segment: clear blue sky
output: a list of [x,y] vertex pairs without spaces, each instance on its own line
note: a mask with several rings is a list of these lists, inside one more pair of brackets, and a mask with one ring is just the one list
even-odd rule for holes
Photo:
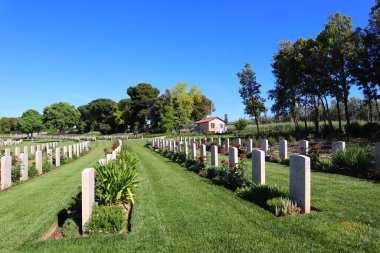
[[[55,102],[65,101],[76,106],[86,104],[94,99],[104,97],[117,101],[126,97],[126,89],[141,82],[150,83],[162,91],[175,85],[179,82],[185,82],[191,85],[198,85],[205,95],[213,100],[217,109],[214,115],[222,116],[227,113],[231,121],[245,115],[238,92],[239,82],[235,74],[243,68],[244,63],[249,62],[257,74],[257,79],[262,85],[262,91],[265,96],[274,83],[270,65],[272,61],[272,55],[277,51],[279,41],[315,37],[323,28],[329,15],[338,11],[353,18],[353,26],[366,26],[373,0],[289,0],[265,1],[243,0],[188,0],[162,0],[158,1],[132,0],[56,0],[0,0],[0,116],[20,116],[26,109],[33,108],[41,112],[45,106]],[[357,96],[361,93],[354,89],[352,93]]]

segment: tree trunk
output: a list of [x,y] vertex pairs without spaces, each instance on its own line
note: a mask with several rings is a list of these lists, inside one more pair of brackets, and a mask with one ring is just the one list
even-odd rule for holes
[[373,123],[373,119],[372,108],[372,100],[369,96],[368,98],[368,102],[369,114],[369,120],[367,120],[371,123]]
[[319,106],[318,99],[317,101],[314,97],[312,100],[313,101],[314,111],[314,116],[315,132],[315,137],[319,137],[320,136],[319,125],[320,118],[319,115]]
[[342,133],[341,117],[340,110],[340,104],[339,106],[340,100],[339,102],[338,96],[336,96],[337,102],[337,110],[338,116],[339,128],[339,132]]
[[333,124],[331,118],[330,111],[328,103],[327,98],[328,97],[324,96],[326,106],[327,118],[330,126],[333,130]]
[[254,112],[256,126],[257,128],[257,134],[258,140],[260,136],[259,127],[258,117],[256,112]]
[[306,139],[308,135],[308,131],[307,116],[307,95],[305,99],[304,112],[304,117],[305,133],[305,137]]
[[324,127],[326,127],[327,123],[326,125],[327,115],[324,103],[321,97],[318,97],[318,99],[320,102],[322,106],[323,116],[324,123]]
[[346,124],[349,128],[350,124],[350,118],[348,108],[348,93],[347,95],[345,91],[343,102],[344,102],[346,122]]

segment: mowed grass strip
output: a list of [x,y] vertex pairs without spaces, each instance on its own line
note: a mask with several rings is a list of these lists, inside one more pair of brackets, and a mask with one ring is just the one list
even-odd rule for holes
[[87,167],[92,167],[98,159],[103,158],[104,154],[102,149],[106,143],[109,147],[112,142],[105,142],[93,142],[91,145],[91,151],[85,156],[73,162],[56,169],[46,174],[42,175],[8,190],[0,193],[0,251],[9,252],[13,252],[25,243],[36,240],[56,221],[58,212],[65,208],[70,201],[80,191],[81,179],[81,171]]
[[[312,205],[322,210],[308,215],[302,215],[277,218],[272,214],[256,205],[240,199],[232,192],[222,187],[217,186],[154,152],[143,147],[145,140],[130,140],[125,142],[138,156],[140,160],[139,174],[141,183],[137,192],[137,201],[133,210],[131,233],[113,236],[58,240],[28,244],[23,250],[37,252],[349,252],[356,251],[377,252],[380,247],[380,205],[378,199],[380,192],[380,185],[365,181],[337,175],[318,173],[312,175]],[[267,181],[287,188],[288,180],[288,167],[270,163],[267,167]]]

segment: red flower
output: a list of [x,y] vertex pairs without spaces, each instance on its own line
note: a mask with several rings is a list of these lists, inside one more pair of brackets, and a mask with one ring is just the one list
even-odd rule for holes
[[103,148],[103,151],[106,152],[107,152],[108,149],[107,148]]
[[241,161],[244,160],[245,156],[244,158],[244,154],[240,154],[240,157],[239,157]]
[[232,162],[230,162],[229,166],[230,168],[234,168],[235,166],[236,165]]
[[224,165],[227,163],[226,160],[223,159],[221,162],[223,166]]

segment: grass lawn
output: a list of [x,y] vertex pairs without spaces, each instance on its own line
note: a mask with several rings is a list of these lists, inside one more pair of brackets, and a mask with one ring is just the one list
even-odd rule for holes
[[65,165],[46,174],[42,175],[8,190],[0,193],[0,252],[14,252],[18,250],[23,246],[35,241],[56,221],[58,212],[65,208],[74,196],[80,191],[81,179],[81,173],[84,168],[92,167],[97,160],[103,158],[104,154],[102,149],[107,142],[109,147],[112,143],[103,141],[91,143],[92,150],[85,156],[69,164]]
[[[138,156],[140,160],[139,173],[141,182],[137,194],[137,201],[133,209],[132,224],[132,233],[107,237],[96,237],[39,242],[34,240],[44,231],[36,229],[28,244],[24,244],[23,251],[42,252],[354,252],[378,252],[380,248],[380,184],[344,176],[312,172],[312,206],[320,211],[314,211],[310,214],[277,218],[271,213],[252,203],[243,200],[227,189],[214,185],[209,181],[144,147],[145,140],[130,140],[125,142]],[[267,183],[279,185],[287,189],[288,185],[288,167],[267,163]],[[54,212],[45,213],[45,219],[53,221]],[[40,224],[42,220],[34,219],[29,214],[28,221]],[[74,195],[77,189],[71,189]],[[45,222],[45,229],[50,222]],[[18,240],[12,236],[12,240]]]

